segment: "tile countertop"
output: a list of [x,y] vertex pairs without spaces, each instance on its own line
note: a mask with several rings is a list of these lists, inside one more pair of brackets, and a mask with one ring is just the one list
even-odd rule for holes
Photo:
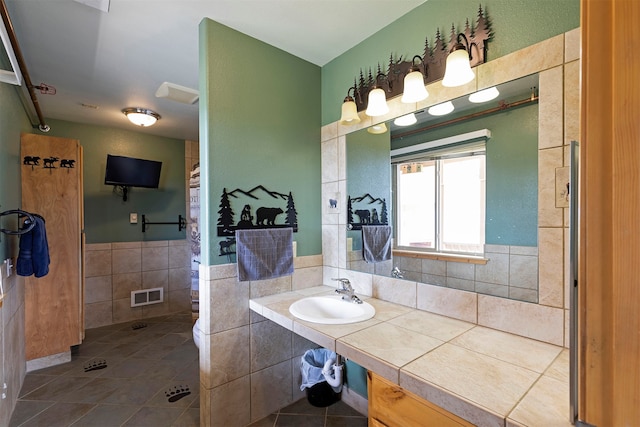
[[250,300],[250,310],[324,347],[332,350],[410,391],[479,426],[517,427],[522,426],[571,426],[569,419],[569,351],[561,347],[381,300],[360,296],[377,309],[374,318],[363,322],[339,325],[318,324],[299,320],[289,313],[289,305],[300,298],[326,293],[333,294],[334,287],[319,286]]

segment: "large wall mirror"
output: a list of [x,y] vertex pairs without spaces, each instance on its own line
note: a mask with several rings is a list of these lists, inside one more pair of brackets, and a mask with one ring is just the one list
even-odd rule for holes
[[[534,303],[538,301],[538,74],[497,85],[497,98],[483,102],[469,102],[469,95],[450,100],[454,110],[446,115],[432,115],[426,108],[413,113],[416,123],[402,126],[389,121],[380,126],[358,130],[346,135],[348,226],[346,248],[347,269],[431,284]],[[393,259],[375,263],[366,263],[363,257],[361,225],[387,222],[391,226],[394,243]],[[471,244],[462,235],[464,231],[473,235]],[[476,208],[466,207],[472,201]]]

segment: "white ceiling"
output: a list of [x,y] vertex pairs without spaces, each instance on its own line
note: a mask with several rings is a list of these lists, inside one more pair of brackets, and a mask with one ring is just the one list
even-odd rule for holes
[[[198,89],[198,24],[207,17],[270,44],[317,65],[322,66],[427,0],[111,0],[108,13],[86,5],[104,3],[108,0],[5,0],[33,85],[46,84],[55,87],[56,95],[36,93],[44,117],[142,131],[152,134],[182,139],[198,140],[198,103],[190,105],[155,97],[156,89],[166,81],[191,88]],[[126,107],[144,107],[158,112],[163,118],[151,128],[136,128],[127,121],[121,110]]]

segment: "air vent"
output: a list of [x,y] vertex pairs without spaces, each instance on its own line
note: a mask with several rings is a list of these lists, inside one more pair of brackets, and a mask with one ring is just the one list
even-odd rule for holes
[[153,304],[159,303],[163,302],[163,287],[155,288],[133,291],[131,293],[131,307],[135,307]]

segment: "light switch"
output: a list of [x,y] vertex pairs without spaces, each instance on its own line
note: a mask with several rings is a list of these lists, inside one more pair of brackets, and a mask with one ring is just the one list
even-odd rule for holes
[[137,213],[130,213],[130,224],[137,224],[138,220],[138,216]]

